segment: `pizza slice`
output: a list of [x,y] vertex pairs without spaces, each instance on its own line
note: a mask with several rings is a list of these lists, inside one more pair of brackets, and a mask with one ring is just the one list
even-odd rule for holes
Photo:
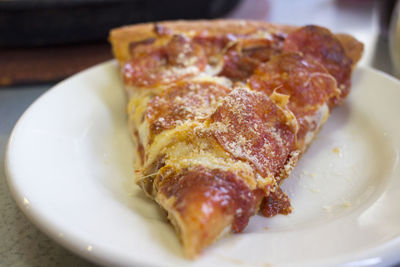
[[363,45],[349,35],[336,35],[324,28],[316,26],[294,27],[254,21],[230,20],[213,20],[209,21],[182,21],[140,24],[116,29],[109,34],[115,56],[118,60],[129,100],[127,111],[132,135],[137,147],[138,158],[135,163],[136,183],[166,211],[180,238],[186,255],[192,258],[224,234],[242,232],[251,217],[258,212],[267,217],[291,212],[290,200],[280,187],[282,180],[286,178],[328,117],[331,109],[343,101],[349,92],[352,69],[361,56]]

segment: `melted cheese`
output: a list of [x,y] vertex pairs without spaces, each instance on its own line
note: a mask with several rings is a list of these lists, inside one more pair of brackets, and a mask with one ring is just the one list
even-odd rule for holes
[[325,103],[315,112],[313,116],[309,116],[305,117],[307,121],[310,125],[315,124],[316,126],[316,130],[314,131],[308,131],[305,137],[305,143],[303,148],[303,152],[305,151],[310,144],[315,136],[318,132],[319,130],[326,121],[329,116],[329,108],[327,104]]
[[[139,140],[144,147],[145,153],[145,163],[139,167],[136,182],[146,178],[151,178],[154,173],[154,164],[161,156],[165,157],[165,165],[172,166],[177,169],[182,168],[188,168],[192,166],[203,166],[212,169],[219,169],[233,172],[237,174],[239,178],[243,179],[249,187],[255,189],[257,184],[256,177],[256,173],[248,162],[232,159],[231,155],[227,152],[211,137],[202,137],[196,136],[195,132],[199,133],[208,131],[209,127],[207,122],[198,122],[204,117],[196,117],[193,119],[180,122],[175,128],[163,131],[155,136],[150,144],[149,120],[145,117],[146,109],[150,100],[156,93],[166,89],[166,87],[154,89],[150,90],[130,87],[128,90],[131,99],[128,106],[129,119],[132,131],[138,131]],[[194,82],[211,82],[219,84],[229,88],[232,87],[232,83],[229,79],[222,77],[215,77],[204,74],[190,79]],[[220,101],[212,104],[208,108],[213,110],[206,110],[202,113],[209,114],[213,114]]]
[[[127,89],[130,100],[127,110],[132,131],[138,135],[135,139],[143,145],[145,153],[145,161],[142,165],[136,167],[140,170],[137,181],[152,177],[157,171],[156,163],[162,156],[164,166],[172,167],[176,170],[198,166],[203,166],[210,169],[219,169],[236,173],[239,179],[243,179],[250,188],[264,188],[268,185],[276,185],[275,178],[271,175],[261,176],[248,161],[238,159],[243,152],[248,156],[252,154],[251,151],[240,151],[238,144],[245,144],[247,139],[239,134],[230,148],[230,153],[224,150],[215,138],[203,134],[212,131],[226,132],[231,130],[223,123],[218,122],[211,124],[206,119],[227,98],[222,98],[218,100],[212,99],[211,104],[207,106],[201,106],[200,114],[205,114],[206,116],[198,116],[178,122],[174,128],[165,130],[156,135],[150,141],[150,124],[145,115],[149,102],[153,96],[166,90],[168,86],[159,86],[153,89],[128,87]],[[171,76],[190,73],[198,73],[194,77],[186,78],[186,81],[199,82],[210,82],[219,84],[228,88],[239,87],[248,91],[252,91],[246,84],[240,83],[233,84],[231,80],[224,77],[216,77],[215,75],[220,72],[223,66],[222,55],[219,59],[219,63],[212,66],[208,64],[202,73],[194,66],[187,66],[196,60],[192,58],[184,58],[184,51],[178,55],[178,60],[184,62],[185,68],[174,67],[166,71],[166,76]],[[297,133],[299,126],[294,115],[287,107],[289,96],[274,92],[270,97],[287,118],[288,125]],[[302,153],[312,140],[317,131],[311,131],[306,134],[304,150],[300,151],[296,150],[291,153],[288,161],[283,167],[279,176],[283,178],[289,174]],[[329,107],[325,104],[311,117],[306,119],[311,123],[315,123],[318,130],[325,121],[329,114]],[[271,39],[271,33],[257,32],[253,37]],[[280,140],[274,130],[270,128],[270,133],[276,140]],[[254,130],[251,126],[248,130],[257,133],[258,124],[254,124]],[[319,74],[311,75],[308,80],[321,78]],[[192,112],[190,105],[185,107],[188,112]],[[232,101],[231,105],[239,105],[238,101]],[[178,97],[174,101],[178,102],[183,99]],[[249,162],[258,162],[256,157]],[[236,109],[247,110],[244,106]],[[158,203],[164,202],[159,198]]]

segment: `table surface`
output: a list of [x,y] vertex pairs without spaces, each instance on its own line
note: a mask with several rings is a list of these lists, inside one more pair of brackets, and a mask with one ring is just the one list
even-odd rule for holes
[[[379,8],[377,8],[377,1],[371,0],[304,0],[300,1],[282,0],[244,0],[227,16],[234,18],[249,18],[289,24],[301,25],[314,23],[328,27],[333,31],[350,33],[365,43],[365,54],[360,64],[371,66],[391,74],[392,72],[386,38],[379,34]],[[95,266],[95,265],[63,248],[39,231],[24,215],[19,209],[12,198],[7,183],[4,170],[4,164],[0,164],[0,266]],[[30,85],[15,87],[0,87],[0,162],[4,162],[5,151],[9,136],[15,124],[27,107],[55,84],[43,84],[41,85]]]

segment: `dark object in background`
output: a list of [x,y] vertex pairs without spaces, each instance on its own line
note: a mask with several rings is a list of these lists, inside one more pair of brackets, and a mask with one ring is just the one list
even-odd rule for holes
[[106,40],[110,29],[118,26],[143,22],[164,20],[213,18],[222,16],[236,6],[239,0],[0,0],[0,86],[5,86],[26,83],[51,82],[57,81],[96,64],[112,58],[110,47]]
[[110,29],[121,25],[160,20],[214,18],[229,12],[240,0],[0,0],[0,46],[29,46],[48,45],[83,42],[105,40]]
[[55,46],[28,48],[0,49],[0,86],[5,86],[25,83],[34,83],[58,81],[89,67],[112,58],[109,44],[104,42],[95,44],[82,44],[59,46]]
[[388,36],[389,26],[393,11],[397,0],[381,0],[377,1],[378,12],[378,16],[381,36],[386,39]]

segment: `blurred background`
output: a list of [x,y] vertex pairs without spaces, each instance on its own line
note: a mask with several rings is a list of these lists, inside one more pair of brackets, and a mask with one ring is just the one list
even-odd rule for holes
[[192,0],[28,0],[0,0],[0,236],[0,266],[92,266],[92,264],[66,250],[44,235],[26,219],[17,207],[8,190],[3,165],[5,148],[10,133],[17,120],[28,106],[57,82],[75,73],[94,65],[112,58],[110,46],[107,42],[107,36],[110,29],[121,25],[158,20],[216,18],[222,17],[259,20],[296,25],[316,24],[328,27],[333,31],[350,33],[365,44],[365,52],[360,64],[371,66],[392,75],[396,75],[396,59],[400,50],[397,43],[399,39],[397,1],[392,0]]
[[189,1],[185,0],[0,0],[0,86],[20,84],[57,81],[88,67],[111,58],[110,48],[107,42],[107,36],[110,29],[123,25],[144,22],[161,20],[214,18],[223,17],[255,19],[281,23],[300,25],[313,23],[328,27],[334,31],[349,32],[365,43],[367,47],[363,62],[393,74],[390,57],[376,50],[383,50],[389,53],[388,44],[389,26],[396,0],[304,0],[300,1],[280,0],[210,0]]

